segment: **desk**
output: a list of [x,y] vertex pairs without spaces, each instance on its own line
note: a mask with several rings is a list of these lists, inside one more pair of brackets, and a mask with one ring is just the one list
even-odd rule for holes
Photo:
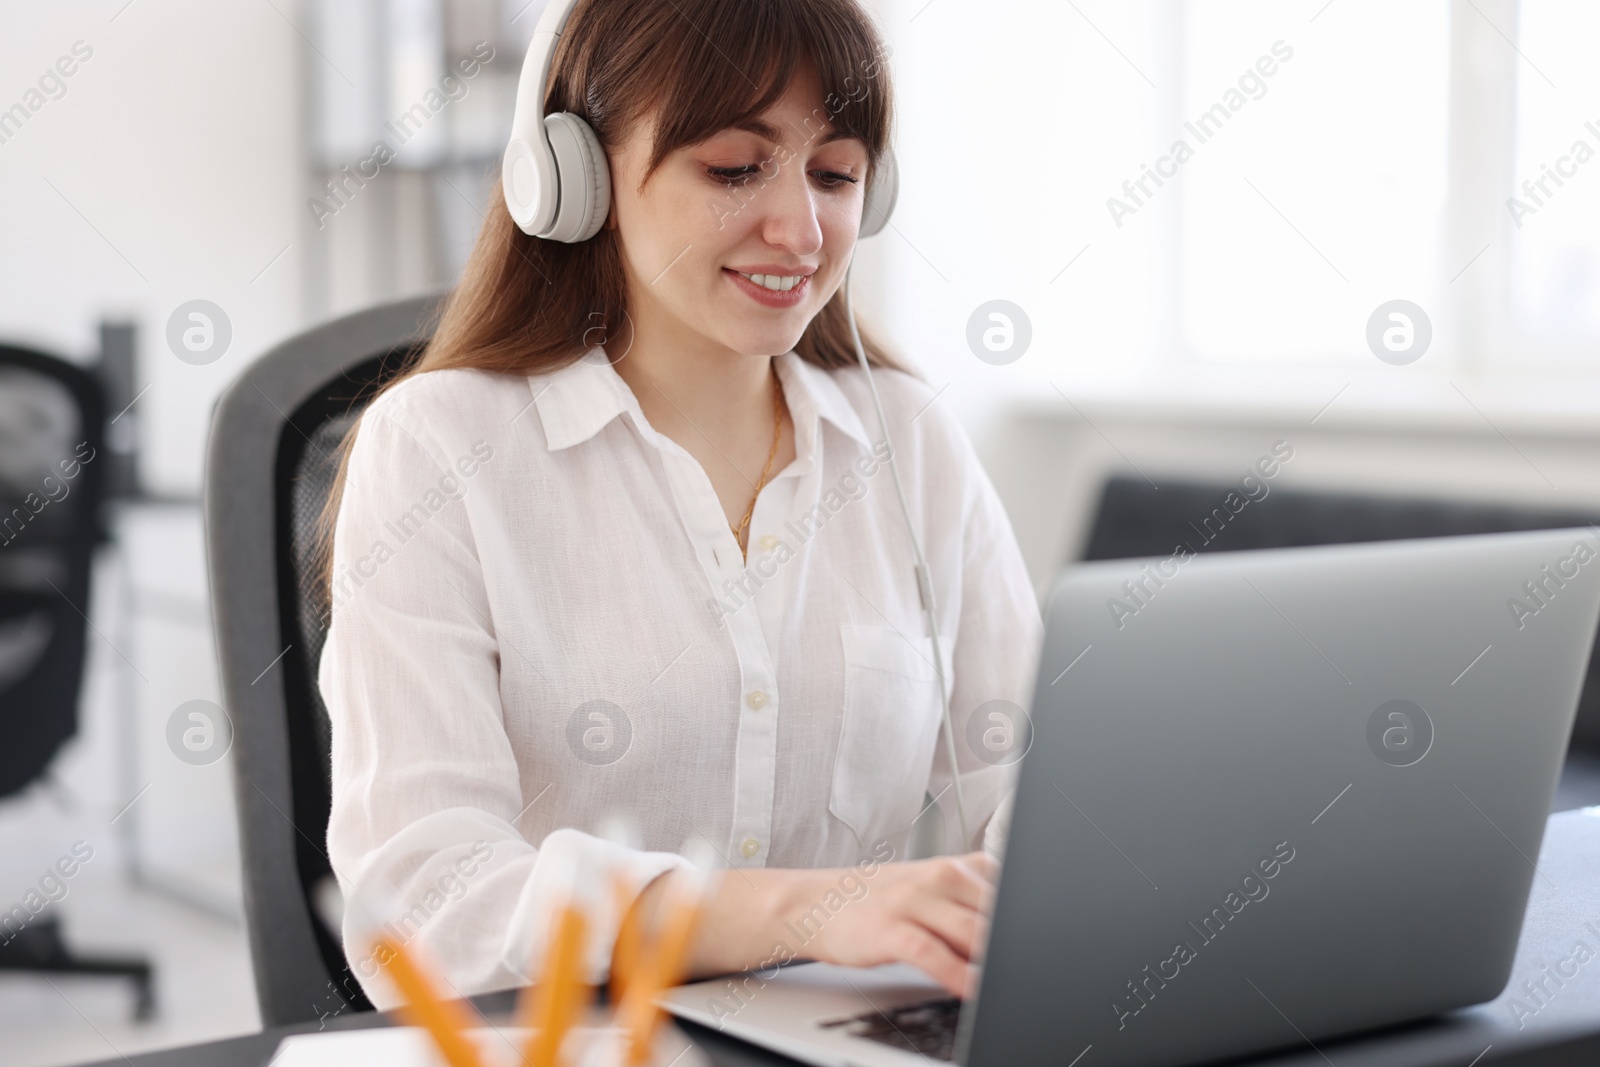
[[[1410,1026],[1250,1061],[1252,1067],[1571,1067],[1600,1066],[1600,807],[1552,815],[1548,824],[1510,983],[1496,1000]],[[313,1022],[211,1043],[102,1061],[103,1067],[258,1067],[267,1064],[282,1036],[318,1030]],[[774,1067],[792,1062],[697,1026],[684,1025],[719,1067]],[[480,1011],[497,1024],[510,1010],[515,993],[508,991],[472,998]],[[388,1015],[370,1013],[334,1018],[326,1029],[349,1029],[390,1024]],[[1574,946],[1581,941],[1593,955],[1585,964],[1572,963]],[[1545,991],[1536,998],[1523,984],[1543,981]],[[1558,967],[1574,973],[1557,981],[1546,975]]]

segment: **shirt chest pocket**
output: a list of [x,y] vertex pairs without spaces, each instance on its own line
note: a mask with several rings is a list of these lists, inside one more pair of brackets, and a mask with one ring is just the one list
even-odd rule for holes
[[[853,829],[864,847],[905,832],[921,810],[942,718],[932,639],[884,628],[850,624],[840,627],[845,666],[844,707],[830,796],[830,811]],[[951,640],[940,638],[947,684],[951,682]]]

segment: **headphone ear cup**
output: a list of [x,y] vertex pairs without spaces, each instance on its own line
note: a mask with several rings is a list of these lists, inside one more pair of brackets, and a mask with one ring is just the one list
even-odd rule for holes
[[580,117],[566,111],[546,116],[545,127],[556,160],[559,186],[559,200],[554,220],[543,237],[566,243],[582,242],[593,236],[604,222],[609,210],[611,190],[608,163],[604,150],[592,128]]
[[858,236],[867,237],[877,234],[886,226],[897,199],[898,187],[898,171],[892,149],[886,149],[877,166],[873,171],[864,199],[861,223]]
[[552,206],[558,190],[555,186],[557,178],[555,162],[544,145],[534,145],[518,138],[512,138],[502,159],[502,191],[508,211],[516,225],[526,234],[537,236],[555,215]]

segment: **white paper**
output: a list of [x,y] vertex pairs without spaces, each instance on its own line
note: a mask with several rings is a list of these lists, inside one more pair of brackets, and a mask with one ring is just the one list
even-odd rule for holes
[[[449,1067],[425,1029],[411,1027],[386,1027],[292,1035],[283,1039],[268,1067],[418,1067]],[[519,1063],[519,1053],[529,1029],[508,1026],[467,1029],[466,1036],[479,1047],[485,1067],[511,1067]],[[587,1067],[619,1062],[616,1051],[621,1032],[613,1027],[576,1027],[568,1037],[574,1061]],[[711,1067],[708,1059],[675,1028],[665,1023],[658,1032],[656,1062],[663,1067]]]

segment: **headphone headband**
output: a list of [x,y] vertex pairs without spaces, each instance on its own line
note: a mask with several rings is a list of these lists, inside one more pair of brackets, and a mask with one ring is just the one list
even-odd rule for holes
[[[555,50],[577,0],[550,0],[538,22],[521,69],[509,139],[502,161],[502,189],[509,213],[523,233],[571,244],[589,239],[602,227],[610,208],[611,186],[607,157],[591,127],[579,116],[567,111],[545,116],[544,102]],[[892,149],[885,151],[871,177],[864,199],[859,238],[878,233],[886,224],[897,198],[898,175]]]

